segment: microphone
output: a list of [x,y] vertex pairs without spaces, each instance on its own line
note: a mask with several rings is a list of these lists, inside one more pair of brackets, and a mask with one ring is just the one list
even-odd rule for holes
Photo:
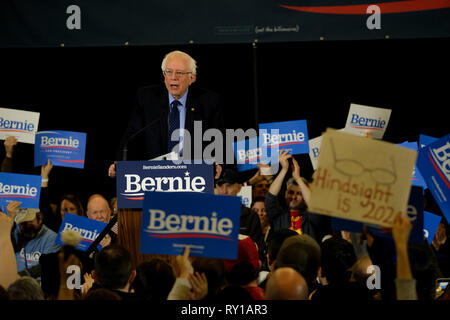
[[128,138],[127,139],[122,150],[122,161],[127,161],[128,147],[128,143],[134,139],[134,138],[147,129],[155,124],[159,121],[160,121],[160,118],[158,118],[154,120],[147,125],[143,127],[137,131]]

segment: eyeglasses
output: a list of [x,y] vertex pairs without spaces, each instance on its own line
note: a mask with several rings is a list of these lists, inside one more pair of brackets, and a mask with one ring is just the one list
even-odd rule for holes
[[178,78],[179,78],[187,74],[192,74],[192,72],[188,72],[176,71],[175,72],[172,70],[164,70],[163,72],[164,76],[169,77],[171,77],[174,73],[177,79]]
[[373,180],[378,183],[384,185],[391,185],[395,183],[397,178],[395,171],[394,159],[391,156],[390,159],[392,165],[393,171],[388,170],[384,168],[376,168],[372,169],[366,168],[359,162],[355,160],[351,159],[337,159],[334,145],[332,140],[330,138],[330,143],[334,160],[334,166],[337,171],[344,175],[351,176],[361,176],[365,171],[369,172]]

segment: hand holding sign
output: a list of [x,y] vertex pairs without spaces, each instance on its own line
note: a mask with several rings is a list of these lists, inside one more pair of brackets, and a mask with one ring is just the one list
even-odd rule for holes
[[175,265],[174,267],[177,277],[188,279],[189,275],[193,274],[193,268],[191,263],[189,259],[190,249],[189,245],[184,248],[184,253],[181,255],[176,256],[175,261]]
[[395,218],[394,224],[392,229],[392,233],[395,244],[397,248],[406,248],[407,246],[408,241],[412,229],[412,225],[411,221],[407,217],[400,214]]
[[17,145],[18,141],[18,139],[14,136],[10,136],[8,137],[7,137],[4,143],[6,155],[7,156],[5,157],[12,158],[14,149],[14,146]]

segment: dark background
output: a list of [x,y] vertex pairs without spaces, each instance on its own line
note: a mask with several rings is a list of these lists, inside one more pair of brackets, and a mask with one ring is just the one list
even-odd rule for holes
[[[342,128],[345,124],[350,103],[393,109],[384,140],[392,142],[417,141],[420,133],[438,137],[449,133],[448,114],[449,106],[450,38],[431,39],[405,40],[327,41],[257,44],[256,50],[249,44],[102,47],[0,49],[1,84],[0,89],[0,107],[12,108],[40,112],[39,130],[62,130],[88,132],[85,169],[54,167],[50,177],[51,193],[55,199],[65,192],[76,193],[86,205],[87,196],[93,193],[102,193],[108,198],[115,196],[115,181],[107,177],[107,168],[115,160],[116,150],[133,107],[136,91],[141,86],[163,82],[160,66],[164,54],[175,49],[186,51],[196,59],[198,64],[198,78],[194,85],[208,88],[221,94],[225,104],[224,114],[227,128],[256,128],[256,123],[308,119],[309,138],[318,137],[327,127]],[[40,174],[40,168],[34,168],[33,146],[19,143],[14,154],[15,173]],[[303,169],[302,175],[309,177],[312,172],[309,156],[298,156]],[[258,120],[255,112],[254,61],[257,67],[257,82]],[[4,158],[4,148],[1,147],[0,158]],[[251,177],[254,171],[245,174]]]

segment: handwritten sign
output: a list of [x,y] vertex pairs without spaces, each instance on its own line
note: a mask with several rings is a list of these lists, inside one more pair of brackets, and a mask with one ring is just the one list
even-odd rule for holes
[[374,139],[382,139],[386,130],[389,121],[391,110],[389,109],[379,108],[355,104],[351,104],[350,107],[345,128],[346,132],[358,135],[363,136],[367,133],[371,133]]
[[4,140],[10,136],[15,136],[18,140],[20,142],[31,144],[35,144],[35,133],[37,132],[38,128],[40,113],[13,109],[0,108],[0,140]]
[[346,219],[386,226],[392,226],[396,215],[400,212],[406,212],[411,186],[412,176],[417,155],[416,151],[394,145],[386,142],[353,135],[329,129],[322,136],[322,141],[318,164],[318,168],[313,177],[310,211]]

